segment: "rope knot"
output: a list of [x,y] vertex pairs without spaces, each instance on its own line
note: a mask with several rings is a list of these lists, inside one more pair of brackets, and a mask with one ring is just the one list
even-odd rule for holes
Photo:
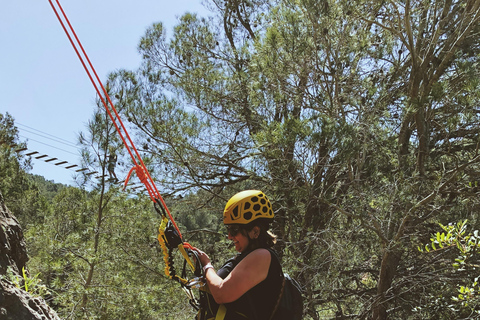
[[143,167],[139,165],[134,166],[136,167],[131,168],[125,180],[124,185],[124,190],[126,189],[127,185],[133,171],[135,171],[137,175],[137,176],[142,183],[146,185],[148,184],[147,177],[145,171]]
[[147,177],[145,172],[144,168],[138,165],[137,166],[133,168],[135,169],[137,176],[142,183],[146,184]]

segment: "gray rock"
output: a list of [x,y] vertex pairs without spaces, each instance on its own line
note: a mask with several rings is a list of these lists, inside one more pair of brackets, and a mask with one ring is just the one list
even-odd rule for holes
[[0,192],[0,319],[5,320],[60,320],[54,310],[50,308],[42,298],[33,296],[24,290],[18,287],[5,276],[9,267],[15,275],[22,275],[22,270],[26,265],[28,259],[25,242],[20,224],[5,205]]

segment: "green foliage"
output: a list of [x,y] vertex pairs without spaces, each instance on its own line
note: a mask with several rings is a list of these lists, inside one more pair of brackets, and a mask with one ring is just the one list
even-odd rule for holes
[[7,270],[5,275],[1,275],[0,277],[5,279],[11,282],[18,288],[24,289],[28,293],[34,296],[44,297],[50,294],[50,292],[45,285],[41,284],[42,280],[39,277],[39,273],[30,278],[24,266],[22,269],[22,275],[17,274],[12,270],[11,266],[7,266]]
[[452,267],[459,272],[472,271],[474,278],[467,284],[462,285],[458,284],[458,295],[451,298],[455,301],[458,302],[464,307],[468,307],[473,311],[478,313],[476,309],[480,303],[480,291],[478,285],[478,280],[480,276],[478,270],[480,266],[478,263],[477,252],[480,247],[480,237],[478,229],[468,233],[467,219],[454,224],[445,225],[439,224],[444,232],[437,232],[431,239],[430,244],[426,244],[424,249],[419,246],[419,251],[428,253],[440,250],[445,250],[449,248],[454,248],[458,255],[452,263]]
[[13,117],[7,113],[4,115],[0,113],[0,192],[3,196],[6,204],[10,210],[19,220],[23,228],[28,228],[32,225],[43,221],[42,212],[45,208],[44,198],[39,195],[38,187],[27,172],[31,169],[31,159],[22,155],[23,154],[13,151],[17,148],[26,147],[26,143],[20,141],[17,127],[15,125]]
[[52,201],[56,194],[58,194],[62,189],[67,187],[68,186],[58,183],[54,183],[53,181],[47,180],[43,177],[39,175],[29,175],[30,179],[36,184],[39,190],[39,193],[44,197],[46,201]]
[[[109,76],[107,89],[128,125],[146,163],[188,242],[205,249],[218,265],[233,254],[221,226],[221,213],[226,200],[238,190],[253,188],[263,189],[273,201],[276,218],[273,226],[285,269],[301,282],[305,290],[305,319],[337,318],[376,319],[437,319],[468,318],[478,305],[478,268],[476,258],[478,233],[468,233],[465,218],[478,229],[480,157],[478,153],[480,91],[478,85],[478,1],[423,1],[399,3],[388,1],[319,1],[211,0],[212,17],[208,19],[185,13],[169,38],[161,22],[148,28],[138,47],[144,61],[136,71],[121,70]],[[139,195],[124,193],[107,180],[82,176],[85,189],[68,188],[44,189],[46,200],[38,200],[34,188],[22,188],[22,160],[5,148],[0,166],[7,192],[21,191],[18,209],[37,208],[26,213],[16,210],[28,221],[27,240],[31,256],[30,269],[38,272],[53,294],[55,307],[64,318],[113,319],[145,319],[192,318],[192,311],[183,311],[186,300],[163,275],[163,261],[155,240],[158,219],[152,211],[150,200]],[[84,163],[105,177],[109,152],[119,153],[118,174],[124,174],[132,167],[106,113],[99,107],[81,138]],[[437,222],[460,220],[456,225],[441,225],[443,231],[436,233]],[[9,137],[16,137],[10,121],[4,121]],[[429,243],[420,250],[414,250],[418,243]]]
[[[429,261],[412,247],[416,240],[431,232],[431,224],[456,215],[471,219],[479,207],[478,188],[468,182],[478,180],[478,113],[471,107],[478,98],[478,87],[472,86],[479,71],[468,61],[477,59],[461,53],[457,42],[475,42],[473,51],[478,53],[478,41],[473,41],[475,30],[474,13],[464,15],[461,2],[410,2],[400,9],[394,2],[362,1],[353,4],[347,1],[212,1],[212,9],[218,14],[208,21],[190,13],[182,17],[170,39],[161,24],[152,25],[139,45],[144,64],[127,83],[133,99],[126,109],[128,118],[134,119],[138,139],[149,142],[149,159],[154,173],[170,193],[177,195],[207,194],[194,200],[195,207],[216,208],[233,193],[246,187],[261,188],[274,200],[276,219],[274,230],[279,236],[279,249],[296,259],[285,258],[286,268],[294,270],[306,289],[309,317],[343,315],[351,317],[382,319],[388,316],[405,319],[419,315],[416,308],[423,293],[412,271],[418,267],[426,278]],[[450,317],[450,312],[433,308],[427,318]],[[433,283],[425,290],[434,297],[440,288]],[[200,225],[196,218],[184,223],[190,227]],[[447,19],[446,11],[460,20]]]
[[[163,273],[163,257],[156,243],[156,228],[159,221],[153,212],[150,198],[132,197],[125,194],[109,194],[108,212],[104,212],[103,222],[100,226],[100,240],[95,251],[95,232],[98,227],[96,216],[100,196],[96,191],[87,192],[73,187],[69,187],[61,190],[53,200],[54,206],[46,219],[47,223],[30,230],[26,235],[31,256],[29,267],[39,273],[52,294],[53,304],[62,318],[121,319],[167,319],[172,310],[183,310],[186,299],[177,284],[166,279]],[[93,265],[94,269],[92,281],[88,287],[84,284]],[[88,300],[84,308],[79,308],[86,296]]]

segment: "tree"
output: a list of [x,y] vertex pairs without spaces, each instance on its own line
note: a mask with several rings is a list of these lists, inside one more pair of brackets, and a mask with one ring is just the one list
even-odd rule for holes
[[[274,228],[281,238],[280,249],[287,254],[283,259],[305,287],[308,304],[306,312],[313,320],[325,316],[383,319],[389,317],[414,318],[424,288],[434,295],[435,285],[420,286],[426,263],[412,244],[431,228],[431,223],[447,218],[454,213],[470,219],[478,206],[478,190],[467,186],[478,180],[478,85],[478,25],[480,1],[358,1],[353,5],[346,1],[232,1],[210,2],[215,17],[208,19],[189,14],[183,15],[169,40],[161,23],[150,26],[138,47],[143,57],[143,67],[136,72],[117,73],[129,98],[125,113],[137,127],[138,141],[148,141],[148,152],[153,173],[171,194],[204,191],[213,196],[203,198],[207,204],[216,199],[226,201],[234,191],[246,188],[262,188],[274,201],[276,220]],[[448,311],[432,310],[430,317],[449,317]],[[412,276],[413,260],[423,272]]]
[[[61,316],[66,319],[148,319],[169,318],[169,314],[175,311],[180,319],[186,319],[192,314],[180,306],[186,302],[184,297],[172,293],[173,287],[163,273],[164,266],[161,251],[156,243],[156,230],[160,219],[153,213],[151,200],[143,195],[129,192],[122,192],[114,179],[110,179],[108,174],[109,156],[112,151],[119,155],[119,165],[117,169],[123,172],[122,167],[129,165],[122,157],[123,147],[112,122],[102,107],[98,107],[88,125],[88,131],[80,136],[84,166],[92,169],[77,180],[83,188],[70,187],[61,189],[51,202],[55,204],[45,214],[47,218],[44,224],[37,226],[28,233],[31,244],[32,260],[30,264],[32,270],[41,274],[52,294],[50,298]],[[115,82],[108,82],[106,88],[118,104],[117,108],[121,109],[122,92],[115,92],[116,88]]]
[[[479,101],[478,78],[480,0],[382,1],[312,1],[214,0],[209,3],[213,16],[208,19],[185,13],[169,39],[161,22],[150,27],[138,46],[144,61],[139,71],[121,70],[109,78],[107,89],[135,131],[135,138],[147,164],[190,239],[211,246],[216,259],[223,261],[229,251],[220,236],[219,215],[226,200],[237,191],[250,188],[263,189],[273,201],[279,245],[285,269],[301,281],[306,293],[305,318],[368,319],[450,319],[467,309],[451,308],[450,297],[456,293],[455,284],[472,279],[460,279],[444,269],[453,250],[424,255],[415,248],[418,243],[426,243],[439,222],[467,219],[478,229],[479,189]],[[177,314],[171,303],[154,299],[159,291],[178,290],[170,285],[166,287],[150,248],[155,220],[137,213],[149,211],[142,197],[121,195],[116,187],[106,180],[109,149],[120,152],[121,145],[105,112],[98,110],[89,126],[89,135],[83,135],[85,165],[98,168],[100,180],[84,180],[92,190],[63,190],[56,200],[59,205],[47,212],[49,224],[33,231],[46,234],[34,249],[54,261],[45,267],[52,286],[69,289],[56,296],[66,315],[117,317],[130,312],[131,317],[166,317],[164,311]],[[133,285],[120,290],[126,279],[148,289],[148,294]],[[128,234],[138,235],[134,246],[130,245]]]
[[39,195],[38,189],[34,182],[29,177],[27,172],[31,169],[31,159],[18,152],[14,151],[26,147],[26,142],[20,141],[19,133],[12,116],[7,113],[4,115],[0,113],[0,191],[4,197],[6,203],[11,211],[20,221],[23,228],[27,229],[32,224],[42,221],[42,217],[41,213],[44,208],[45,202]]

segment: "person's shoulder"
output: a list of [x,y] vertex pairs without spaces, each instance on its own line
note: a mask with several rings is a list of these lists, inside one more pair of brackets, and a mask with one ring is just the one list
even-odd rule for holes
[[269,268],[272,258],[270,252],[266,249],[260,248],[252,251],[247,255],[245,257],[238,265],[240,270],[244,269],[250,272],[261,273]]
[[255,259],[262,259],[262,260],[271,258],[271,254],[269,250],[264,248],[258,248],[249,253],[246,258],[250,259],[248,260]]

